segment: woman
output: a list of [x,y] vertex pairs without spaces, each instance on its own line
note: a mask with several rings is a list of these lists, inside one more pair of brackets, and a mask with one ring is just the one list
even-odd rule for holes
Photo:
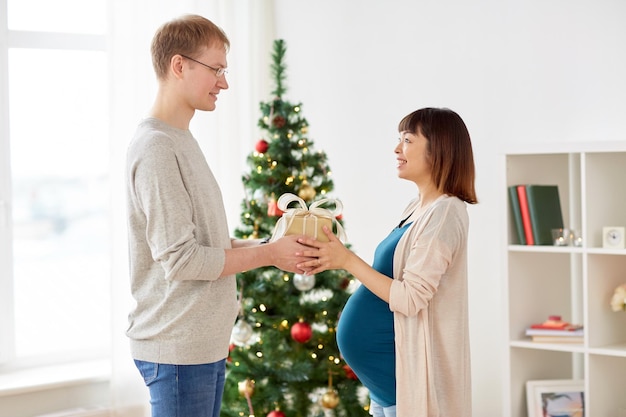
[[396,147],[398,177],[417,184],[418,195],[403,212],[398,226],[378,245],[372,267],[347,248],[325,227],[330,242],[324,243],[305,237],[300,241],[311,247],[301,254],[318,258],[299,264],[311,275],[330,269],[345,269],[362,283],[346,304],[338,326],[337,337],[341,353],[370,392],[370,413],[376,417],[471,417],[471,393],[467,290],[467,239],[469,223],[466,205],[477,203],[474,186],[475,173],[470,136],[463,120],[453,111],[443,108],[423,108],[408,115],[399,122],[400,143]]

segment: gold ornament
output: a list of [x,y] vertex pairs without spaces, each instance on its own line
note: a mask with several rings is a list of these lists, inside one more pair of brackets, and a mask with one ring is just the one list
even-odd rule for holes
[[251,380],[247,378],[247,379],[243,380],[238,383],[238,389],[240,394],[245,397],[249,397],[253,395],[255,386],[254,385],[254,381]]
[[316,194],[316,192],[315,188],[308,184],[308,183],[305,179],[302,183],[300,190],[298,192],[298,196],[304,200],[309,201],[313,200]]
[[332,389],[329,389],[322,397],[320,401],[321,405],[325,408],[330,409],[334,409],[338,404],[340,400],[338,395],[336,391]]

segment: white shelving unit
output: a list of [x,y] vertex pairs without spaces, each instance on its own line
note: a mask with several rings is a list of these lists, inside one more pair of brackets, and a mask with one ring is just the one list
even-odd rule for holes
[[[616,286],[626,283],[626,250],[602,249],[602,227],[607,226],[626,226],[626,143],[609,143],[554,145],[555,149],[534,151],[523,150],[504,154],[505,177],[501,195],[506,201],[506,240],[504,260],[504,289],[506,334],[504,409],[504,417],[527,417],[525,382],[529,380],[580,379],[585,380],[585,417],[626,417],[626,312],[612,312],[609,302]],[[523,246],[518,244],[507,193],[507,185],[528,184],[558,184],[565,226],[582,231],[583,247]],[[550,315],[561,315],[565,321],[584,324],[585,336],[583,344],[554,344],[534,343],[524,336],[524,330],[530,324],[544,321]]]

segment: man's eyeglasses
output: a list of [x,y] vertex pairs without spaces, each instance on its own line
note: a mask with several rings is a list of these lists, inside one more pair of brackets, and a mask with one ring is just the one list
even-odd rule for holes
[[182,57],[188,59],[197,63],[214,71],[215,71],[215,73],[218,78],[228,73],[228,69],[220,67],[218,68],[213,67],[203,63],[197,60],[182,54],[180,54]]

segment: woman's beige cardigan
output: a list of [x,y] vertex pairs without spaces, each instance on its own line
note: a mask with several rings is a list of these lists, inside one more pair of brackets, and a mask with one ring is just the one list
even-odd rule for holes
[[471,387],[467,289],[467,239],[469,223],[466,205],[461,199],[444,195],[429,206],[420,210],[418,200],[412,201],[405,211],[403,218],[413,213],[408,221],[414,221],[396,247],[394,258],[394,279],[390,293],[390,308],[394,313],[396,357],[397,417],[471,417]]

